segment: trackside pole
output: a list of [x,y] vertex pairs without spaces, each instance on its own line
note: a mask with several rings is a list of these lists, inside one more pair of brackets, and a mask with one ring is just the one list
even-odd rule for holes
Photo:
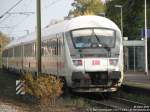
[[148,75],[148,64],[147,51],[147,17],[146,4],[146,0],[145,1],[145,40],[144,38],[145,44],[145,74]]
[[36,51],[36,56],[37,60],[36,58],[37,63],[36,61],[37,65],[37,77],[41,72],[41,0],[36,0],[36,8],[37,22],[37,27],[36,31],[37,35],[36,48],[37,53]]

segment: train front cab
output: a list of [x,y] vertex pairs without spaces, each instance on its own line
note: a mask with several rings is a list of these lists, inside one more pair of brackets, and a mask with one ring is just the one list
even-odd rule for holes
[[68,66],[71,71],[71,87],[74,91],[81,92],[111,92],[116,91],[118,87],[120,87],[121,84],[123,79],[123,63],[122,56],[123,56],[122,52],[122,48],[121,35],[119,31],[116,31],[112,29],[104,28],[87,28],[85,29],[81,29],[73,30],[67,34],[67,41],[69,50],[70,60],[71,60]]

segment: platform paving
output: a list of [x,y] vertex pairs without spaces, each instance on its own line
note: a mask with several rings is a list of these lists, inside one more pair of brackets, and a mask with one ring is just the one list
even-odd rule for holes
[[124,77],[124,79],[123,84],[132,86],[136,86],[148,88],[150,89],[150,71],[148,75],[147,75],[143,72],[135,72],[131,71],[129,72],[125,72]]

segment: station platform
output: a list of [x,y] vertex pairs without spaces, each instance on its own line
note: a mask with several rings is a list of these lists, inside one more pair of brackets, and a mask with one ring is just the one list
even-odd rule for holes
[[123,85],[126,85],[136,87],[148,89],[150,90],[150,71],[148,75],[147,75],[143,72],[138,72],[128,71],[130,72],[125,72],[124,77]]

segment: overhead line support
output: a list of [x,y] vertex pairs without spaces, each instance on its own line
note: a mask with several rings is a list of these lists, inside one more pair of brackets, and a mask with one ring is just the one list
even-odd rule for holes
[[36,58],[37,64],[37,77],[41,72],[41,0],[36,0],[36,8],[37,22],[36,32],[37,36],[36,47],[36,52],[37,54],[36,56],[37,60]]

